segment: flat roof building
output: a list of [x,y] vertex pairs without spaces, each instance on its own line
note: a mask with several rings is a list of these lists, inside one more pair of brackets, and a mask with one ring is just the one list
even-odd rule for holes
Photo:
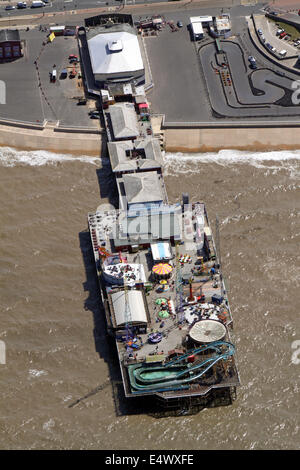
[[224,34],[229,31],[231,30],[231,25],[230,18],[228,14],[223,14],[223,15],[216,17],[214,21],[215,25],[216,32],[219,34]]
[[192,37],[193,35],[193,40],[197,40],[202,39],[204,35],[202,23],[200,19],[200,17],[192,17],[190,18]]

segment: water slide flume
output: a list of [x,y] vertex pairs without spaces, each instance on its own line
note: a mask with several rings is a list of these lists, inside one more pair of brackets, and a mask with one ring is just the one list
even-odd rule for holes
[[[166,390],[171,387],[186,388],[185,385],[201,377],[212,367],[221,360],[226,360],[235,353],[235,349],[232,343],[221,341],[206,344],[198,348],[194,349],[179,357],[162,365],[156,366],[152,364],[141,363],[135,364],[129,366],[129,374],[131,387],[136,390]],[[206,358],[203,361],[199,358],[195,364],[187,363],[183,363],[188,357],[197,355],[210,349],[214,351],[213,356]]]

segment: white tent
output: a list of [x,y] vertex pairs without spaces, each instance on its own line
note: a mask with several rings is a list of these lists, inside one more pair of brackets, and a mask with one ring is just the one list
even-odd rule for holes
[[127,293],[128,304],[127,305],[127,315],[126,312],[126,297],[125,292],[126,291],[122,290],[112,294],[111,295],[112,304],[115,317],[116,327],[121,327],[119,326],[125,325],[126,321],[139,324],[143,323],[147,324],[147,316],[145,308],[143,296],[141,291],[137,290],[128,290]]

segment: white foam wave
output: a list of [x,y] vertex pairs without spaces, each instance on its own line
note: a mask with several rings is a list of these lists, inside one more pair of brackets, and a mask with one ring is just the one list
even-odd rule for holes
[[229,150],[220,150],[219,152],[209,153],[170,153],[165,153],[165,161],[167,162],[177,160],[187,162],[192,162],[228,164],[256,162],[273,161],[300,160],[300,150],[286,151],[255,152],[233,150]]
[[17,165],[39,166],[50,165],[55,165],[60,163],[77,161],[96,165],[100,161],[99,157],[94,157],[82,155],[80,156],[75,156],[71,154],[60,154],[47,151],[43,150],[29,151],[23,150],[17,150],[13,148],[7,147],[2,147],[0,150],[0,165],[7,167],[13,167]]

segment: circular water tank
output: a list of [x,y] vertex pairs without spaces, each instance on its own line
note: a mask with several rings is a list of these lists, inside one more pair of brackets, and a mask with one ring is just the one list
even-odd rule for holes
[[226,328],[224,324],[216,320],[202,320],[194,324],[189,333],[191,339],[198,343],[208,343],[223,340],[226,334]]

